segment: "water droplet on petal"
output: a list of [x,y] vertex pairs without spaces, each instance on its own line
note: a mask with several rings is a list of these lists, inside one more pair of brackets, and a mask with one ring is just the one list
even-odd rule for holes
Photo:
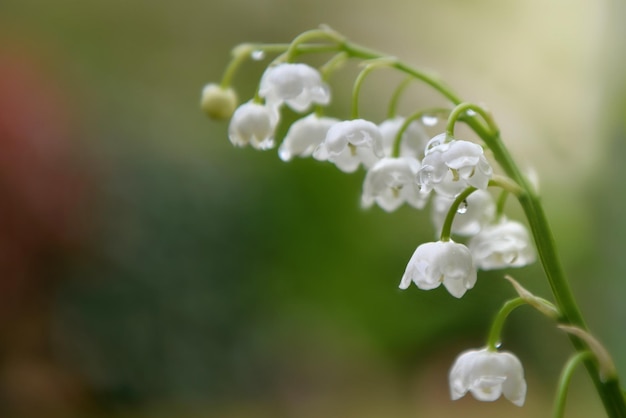
[[279,158],[283,161],[287,162],[291,160],[292,159],[292,155],[290,151],[288,149],[281,147],[278,152]]
[[426,126],[434,126],[438,123],[438,119],[436,116],[430,115],[423,115],[421,119],[423,124]]
[[468,205],[467,200],[463,200],[459,206],[457,210],[457,213],[462,214],[466,213],[468,209]]
[[466,112],[467,116],[468,116],[472,117],[477,115],[477,114],[474,110],[470,109],[469,108]]
[[265,57],[265,51],[261,50],[256,50],[251,53],[251,58],[256,61],[259,61],[264,59]]

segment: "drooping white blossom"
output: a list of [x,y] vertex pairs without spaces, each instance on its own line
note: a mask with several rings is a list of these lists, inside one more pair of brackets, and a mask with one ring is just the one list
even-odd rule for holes
[[529,234],[526,227],[522,224],[518,222],[509,220],[502,220],[502,221],[485,227],[469,241],[468,246],[473,256],[477,266],[481,269],[486,270],[498,269],[510,267],[521,267],[534,262],[536,257],[534,248],[531,242]]
[[203,88],[201,98],[201,108],[211,119],[227,119],[232,115],[237,105],[238,100],[235,91],[231,88],[226,88],[214,83],[209,83]]
[[295,156],[306,157],[312,155],[314,150],[323,142],[330,127],[340,120],[328,117],[320,117],[313,113],[294,122],[290,127],[285,137],[278,150],[279,157],[284,161],[289,161]]
[[327,105],[330,101],[330,88],[323,80],[318,70],[308,65],[301,63],[282,63],[277,65],[268,67],[261,79],[259,89],[259,95],[264,98],[268,104],[279,106],[284,103],[297,112],[305,112],[313,104]]
[[382,145],[382,135],[377,125],[369,121],[361,119],[344,121],[339,122],[331,126],[327,133],[325,140],[318,147],[314,152],[313,156],[319,160],[328,160],[332,162],[341,170],[345,172],[353,172],[362,164],[368,168],[373,166],[384,155]]
[[[490,193],[484,190],[477,190],[469,195],[463,203],[459,206],[453,222],[451,232],[454,234],[465,236],[471,236],[476,234],[485,226],[494,221],[496,206]],[[445,195],[439,194],[435,194],[432,201],[431,212],[431,218],[438,235],[440,233],[445,219],[454,199]]]
[[461,297],[476,284],[477,272],[469,250],[465,245],[449,241],[436,241],[422,244],[416,249],[407,266],[399,287],[403,289],[407,289],[412,281],[419,288],[425,290],[433,289],[443,284],[452,296],[459,298]]
[[249,145],[256,149],[263,150],[271,149],[274,145],[274,138],[275,130],[279,120],[279,114],[277,109],[250,101],[243,104],[236,109],[231,119],[229,127],[229,138],[233,145],[241,147]]
[[[422,126],[416,121],[412,121],[402,135],[400,141],[400,157],[414,157],[420,159],[423,157],[424,150],[429,138]],[[397,134],[404,123],[406,119],[402,117],[397,117],[385,120],[378,126],[383,136],[383,145],[385,156],[392,156],[394,146]]]
[[410,205],[418,209],[422,209],[425,205],[429,195],[421,192],[415,180],[416,173],[419,170],[420,164],[418,160],[414,158],[383,158],[376,163],[367,173],[365,177],[362,196],[362,207],[369,208],[375,203],[386,211],[390,212],[395,210],[405,202]]
[[520,407],[524,404],[527,388],[522,365],[518,358],[511,353],[490,351],[485,348],[478,350],[468,350],[458,356],[449,373],[449,381],[452,399],[456,400],[463,397],[469,390],[478,401],[494,401],[503,395],[510,401]]
[[493,172],[492,168],[484,155],[482,147],[472,142],[461,140],[452,140],[446,143],[446,134],[440,134],[429,141],[418,177],[418,182],[424,191],[435,189],[437,193],[453,197],[466,187],[471,186],[481,189],[486,189]]

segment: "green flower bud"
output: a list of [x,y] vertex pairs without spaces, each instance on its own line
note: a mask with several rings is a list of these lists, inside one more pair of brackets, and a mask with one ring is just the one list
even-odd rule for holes
[[237,95],[233,89],[229,88],[224,88],[214,83],[210,83],[203,88],[201,100],[201,109],[212,119],[223,120],[231,117],[238,103]]

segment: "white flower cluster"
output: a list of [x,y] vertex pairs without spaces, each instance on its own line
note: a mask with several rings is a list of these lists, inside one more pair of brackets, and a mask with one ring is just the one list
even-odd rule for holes
[[[278,150],[281,159],[288,162],[295,157],[312,157],[320,161],[329,161],[342,171],[350,173],[362,166],[366,169],[361,201],[364,209],[376,205],[390,213],[405,204],[421,210],[432,199],[432,222],[440,232],[447,214],[457,195],[470,186],[478,189],[465,200],[455,216],[451,233],[469,238],[468,246],[449,240],[422,244],[415,251],[408,264],[400,285],[405,290],[413,281],[419,289],[428,290],[443,285],[453,296],[460,298],[476,284],[477,268],[485,270],[524,266],[534,261],[535,255],[525,226],[496,215],[495,204],[487,188],[493,172],[481,146],[473,142],[451,138],[446,134],[439,134],[429,140],[424,128],[417,120],[409,123],[396,144],[397,137],[406,120],[401,117],[390,118],[378,125],[365,119],[341,120],[310,113],[291,124]],[[236,147],[249,145],[261,151],[275,147],[274,135],[280,119],[280,109],[284,104],[299,113],[307,113],[313,105],[329,105],[331,97],[329,87],[315,68],[301,63],[282,63],[268,67],[261,79],[258,95],[265,103],[250,101],[238,107],[232,116],[229,129],[229,138]]]
[[[445,133],[429,138],[423,125],[416,120],[409,122],[403,117],[395,117],[378,124],[364,119],[340,120],[309,111],[314,106],[324,106],[330,103],[330,89],[316,69],[301,63],[281,63],[269,67],[262,76],[257,97],[237,108],[232,115],[229,130],[230,141],[237,146],[249,145],[256,149],[265,150],[275,147],[275,135],[283,105],[305,115],[291,125],[278,149],[279,157],[284,161],[311,156],[318,161],[329,161],[342,171],[350,174],[362,166],[366,170],[361,199],[364,209],[376,205],[390,213],[405,204],[421,210],[431,201],[432,220],[441,237],[439,241],[420,244],[410,259],[400,282],[400,289],[407,289],[413,282],[419,289],[430,290],[443,285],[452,296],[460,298],[476,284],[478,269],[488,270],[524,266],[535,261],[535,253],[525,226],[498,213],[493,199],[487,188],[493,176],[493,170],[480,145],[469,141],[456,139]],[[486,350],[464,352],[457,360],[450,373],[452,398],[457,399],[469,391],[479,400],[495,400],[502,394],[517,405],[523,405],[526,389],[521,363],[513,354]],[[206,87],[202,103],[207,112],[217,114],[220,103],[231,102],[229,92]],[[449,235],[455,235],[467,240],[466,244],[453,241]],[[460,193],[467,197],[460,203]]]

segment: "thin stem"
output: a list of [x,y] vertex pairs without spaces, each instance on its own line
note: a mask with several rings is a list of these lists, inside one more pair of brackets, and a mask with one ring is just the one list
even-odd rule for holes
[[413,77],[406,77],[397,87],[394,91],[390,100],[387,115],[387,119],[391,119],[395,117],[397,113],[397,109],[399,100],[406,89],[413,81]]
[[244,44],[240,45],[232,49],[232,58],[225,70],[220,85],[223,89],[229,88],[236,71],[243,62],[250,57],[250,55],[254,49],[254,46],[251,44]]
[[455,216],[461,203],[463,203],[467,197],[478,189],[474,187],[467,187],[464,191],[457,195],[457,196],[451,205],[445,218],[440,237],[440,240],[445,242],[450,240],[451,234],[452,225]]
[[570,385],[573,373],[580,364],[585,361],[591,361],[593,357],[589,351],[582,351],[571,356],[561,373],[559,380],[552,418],[563,418],[565,409],[568,390]]
[[481,116],[491,130],[494,135],[498,133],[499,129],[490,114],[484,109],[482,107],[472,103],[464,102],[465,103],[458,104],[449,115],[446,128],[446,134],[450,137],[454,137],[454,129],[457,121],[468,116],[473,116],[469,113],[472,112]]
[[503,326],[509,314],[518,307],[527,303],[521,296],[506,302],[496,315],[490,329],[487,341],[487,350],[496,352],[501,340],[500,338]]
[[[265,53],[284,53],[293,45],[284,43],[280,44],[262,44],[247,43],[236,46],[232,51],[232,58],[225,70],[220,84],[224,89],[229,87],[236,72],[243,62],[251,57],[254,51],[258,51]],[[321,44],[299,44],[293,53],[296,55],[310,53],[325,53],[339,50],[337,45]]]
[[518,197],[522,196],[525,192],[520,186],[510,179],[506,177],[499,175],[493,175],[488,184],[489,187],[497,187],[501,188],[504,192],[512,194]]
[[496,218],[499,219],[504,213],[504,209],[509,192],[507,190],[503,190],[500,195],[497,201],[496,210]]
[[363,69],[358,75],[355,80],[353,87],[352,94],[352,119],[359,119],[359,97],[363,83],[366,77],[374,70],[384,66],[388,67],[393,61],[384,58],[380,58],[367,63]]
[[426,115],[431,115],[441,113],[446,113],[450,110],[446,108],[431,108],[421,110],[411,115],[404,120],[395,137],[392,152],[392,157],[397,159],[400,155],[402,138],[404,134],[412,122],[425,116]]
[[359,97],[363,82],[366,77],[375,67],[370,66],[366,66],[358,75],[355,80],[352,91],[351,102],[351,115],[352,119],[358,119],[359,115]]
[[313,39],[325,39],[337,44],[344,42],[344,38],[337,33],[326,28],[321,28],[304,32],[296,37],[292,42],[286,52],[286,62],[292,62],[295,60],[299,45],[306,43]]
[[347,54],[343,52],[336,54],[329,60],[325,64],[320,67],[320,72],[324,80],[328,81],[332,73],[334,72],[345,63],[345,61],[349,58]]

